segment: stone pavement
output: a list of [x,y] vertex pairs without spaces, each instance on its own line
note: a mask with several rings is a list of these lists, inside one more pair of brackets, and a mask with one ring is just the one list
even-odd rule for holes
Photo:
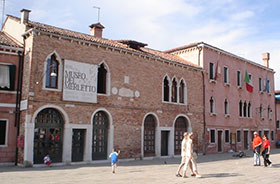
[[262,166],[258,167],[254,167],[253,164],[252,152],[246,152],[247,157],[241,158],[233,157],[232,153],[216,154],[207,155],[198,157],[198,170],[202,177],[203,178],[195,178],[190,176],[187,178],[180,178],[174,176],[181,158],[165,158],[149,160],[124,161],[120,161],[119,166],[116,171],[116,174],[112,174],[111,171],[110,163],[83,165],[61,166],[24,168],[11,166],[0,167],[0,184],[70,184],[74,183],[85,184],[90,183],[94,184],[103,183],[123,183],[132,184],[137,183],[141,184],[152,183],[164,183],[179,184],[183,183],[208,184],[245,184],[249,183],[260,184],[266,183],[273,184],[280,183],[280,149],[273,149],[270,157],[274,167],[266,168]]

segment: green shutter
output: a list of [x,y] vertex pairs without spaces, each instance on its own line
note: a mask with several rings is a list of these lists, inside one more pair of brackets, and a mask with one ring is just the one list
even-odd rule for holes
[[15,80],[16,74],[15,76],[16,72],[16,66],[14,65],[9,65],[10,79],[10,86],[9,90],[11,90],[11,91],[15,90]]

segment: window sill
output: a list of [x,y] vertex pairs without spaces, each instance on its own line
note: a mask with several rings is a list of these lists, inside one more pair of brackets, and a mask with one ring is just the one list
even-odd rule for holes
[[4,90],[0,90],[0,93],[11,94],[16,94],[17,92],[16,91]]
[[162,101],[162,103],[176,105],[187,106],[187,103],[184,103],[174,102]]
[[225,117],[225,118],[229,118],[230,116],[230,114],[226,114]]
[[210,113],[210,116],[216,116],[216,113]]
[[261,119],[262,120],[264,120],[263,116]]
[[259,94],[263,94],[264,92],[263,91],[259,91]]
[[209,83],[216,83],[216,80],[212,79],[211,80],[210,78]]
[[270,96],[273,94],[269,93],[267,94]]
[[230,87],[230,83],[224,83],[224,86]]
[[242,89],[242,86],[238,86],[238,89]]

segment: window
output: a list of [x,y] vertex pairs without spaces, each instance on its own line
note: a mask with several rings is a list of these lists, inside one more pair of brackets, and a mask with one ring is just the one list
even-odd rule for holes
[[225,142],[228,143],[230,142],[230,135],[229,130],[225,130]]
[[241,72],[239,71],[237,71],[237,86],[240,87],[241,85]]
[[215,76],[214,69],[214,64],[210,62],[209,65],[209,79],[214,80]]
[[229,83],[228,76],[228,67],[224,67],[224,82],[225,84]]
[[58,71],[59,63],[56,58],[55,54],[53,54],[47,61],[46,78],[45,87],[48,88],[58,88]]
[[5,120],[0,120],[0,146],[3,145],[7,145],[7,128],[8,130],[7,121]]
[[271,131],[271,135],[270,138],[271,136],[271,141],[274,141],[274,131]]
[[104,64],[101,64],[98,68],[98,75],[97,88],[97,92],[101,94],[106,94],[106,86],[107,74],[107,70],[105,68]]
[[242,107],[243,105],[241,100],[240,99],[239,106],[239,116],[242,117]]
[[237,142],[241,142],[241,131],[239,129],[237,132]]
[[247,117],[247,105],[246,100],[243,105],[243,117]]
[[269,105],[267,111],[268,109],[268,119],[271,120],[272,118],[272,110]]
[[267,130],[265,130],[264,133],[264,134],[269,140],[269,131]]
[[16,70],[16,66],[14,65],[8,65],[0,64],[0,90],[11,90],[11,91],[15,90],[15,80]]
[[225,99],[224,104],[225,115],[228,115],[229,113],[229,107],[227,99]]
[[263,112],[262,103],[260,106],[260,117],[262,120],[263,116]]
[[210,113],[215,113],[215,105],[213,97],[211,97],[210,100]]
[[280,121],[278,119],[276,122],[276,128],[279,129],[280,127]]
[[262,131],[260,130],[258,134],[259,134],[260,137],[262,137]]
[[262,92],[263,91],[262,86],[262,78],[259,78],[259,92]]
[[172,102],[177,102],[177,82],[175,78],[174,78],[172,82],[172,94],[171,98]]
[[249,101],[248,106],[248,117],[251,117],[251,107],[252,109],[251,104]]
[[185,101],[185,85],[183,80],[181,80],[179,88],[179,103],[183,103],[184,105]]
[[167,75],[164,79],[164,87],[163,91],[164,95],[163,94],[164,98],[164,101],[168,102],[169,100],[169,81]]
[[215,143],[215,130],[213,129],[211,130],[210,131],[210,143]]

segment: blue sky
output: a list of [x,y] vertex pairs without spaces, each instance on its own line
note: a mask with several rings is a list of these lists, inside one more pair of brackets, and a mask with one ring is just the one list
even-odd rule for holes
[[261,54],[265,52],[269,52],[271,56],[270,63],[270,68],[275,69],[275,89],[280,89],[280,1],[278,0],[140,0],[36,0],[6,0],[5,13],[20,17],[20,9],[25,8],[31,10],[30,19],[36,21],[84,33],[89,33],[89,25],[98,21],[98,12],[93,6],[101,7],[100,18],[100,22],[105,26],[103,37],[116,40],[123,39],[131,39],[146,43],[151,48],[159,50],[165,50],[195,42],[202,41],[258,63],[262,64]]

